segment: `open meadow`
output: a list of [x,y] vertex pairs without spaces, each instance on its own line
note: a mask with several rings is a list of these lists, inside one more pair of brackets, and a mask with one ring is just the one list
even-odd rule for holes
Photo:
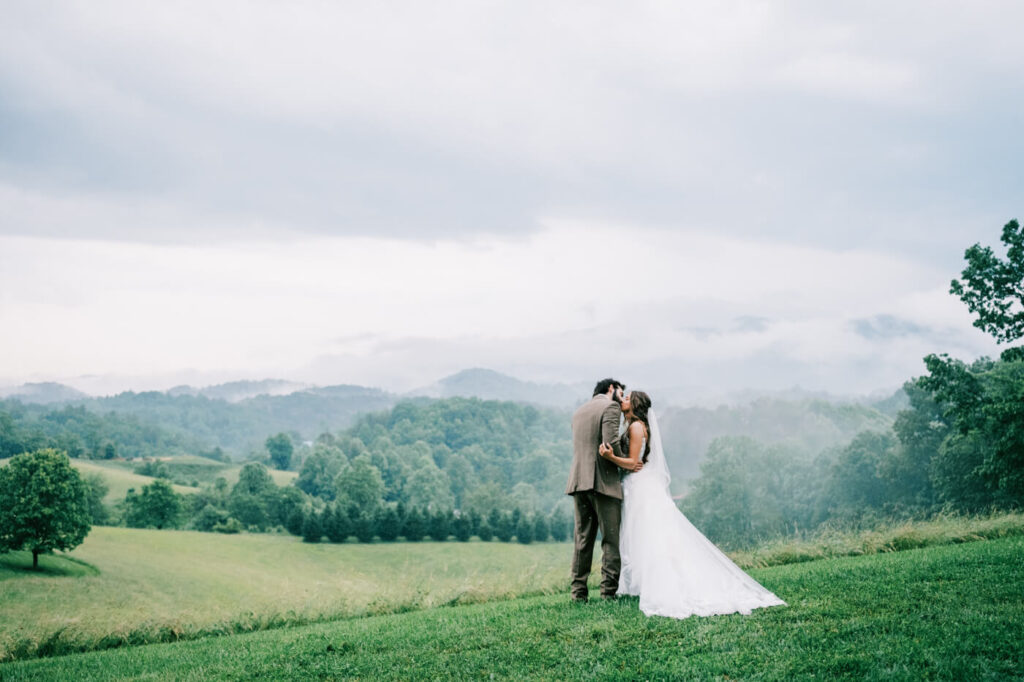
[[643,617],[634,599],[574,606],[564,594],[524,598],[355,619],[195,641],[133,647],[0,665],[0,679],[187,679],[191,680],[296,679],[812,679],[1024,679],[1024,561],[1024,539],[1016,537],[874,555],[822,560],[756,570],[751,574],[788,602],[788,606],[755,611],[750,617],[737,615],[679,620]]
[[205,634],[222,634],[314,621],[560,591],[566,584],[571,545],[559,543],[471,543],[307,544],[292,536],[265,534],[226,535],[201,532],[94,527],[84,543],[68,555],[41,556],[42,576],[24,569],[32,564],[29,552],[0,555],[0,660],[199,636]]
[[[124,501],[129,489],[135,489],[137,493],[145,486],[153,483],[156,479],[152,477],[134,473],[131,464],[126,462],[108,462],[100,460],[92,460],[72,459],[70,464],[83,475],[90,474],[99,474],[109,488],[103,500],[104,505],[111,507]],[[181,494],[193,494],[198,490],[192,487],[172,484],[172,489]]]

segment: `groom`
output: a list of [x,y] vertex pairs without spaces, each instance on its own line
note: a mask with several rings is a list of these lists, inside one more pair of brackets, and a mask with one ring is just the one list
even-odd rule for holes
[[596,532],[600,529],[602,537],[602,577],[600,592],[603,599],[615,599],[620,573],[619,532],[623,492],[619,467],[598,455],[598,448],[603,443],[610,443],[615,456],[622,457],[618,440],[621,409],[619,402],[625,386],[617,380],[609,378],[597,382],[591,400],[580,407],[572,416],[573,458],[566,493],[573,496],[575,508],[574,545],[571,591],[573,601],[584,602],[588,600],[588,580],[591,569]]

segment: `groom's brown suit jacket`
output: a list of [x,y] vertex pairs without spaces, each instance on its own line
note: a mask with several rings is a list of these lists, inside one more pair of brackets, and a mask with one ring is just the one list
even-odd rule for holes
[[567,486],[566,494],[591,491],[621,500],[623,496],[619,466],[599,456],[598,449],[601,443],[610,443],[615,455],[621,457],[618,434],[621,411],[619,404],[605,395],[597,395],[577,409],[572,418],[573,446],[573,459]]

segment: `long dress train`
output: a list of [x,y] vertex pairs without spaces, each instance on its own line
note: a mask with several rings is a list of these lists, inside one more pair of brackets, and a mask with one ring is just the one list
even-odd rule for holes
[[755,608],[786,604],[744,572],[701,533],[675,505],[669,492],[669,477],[655,415],[652,410],[649,415],[652,448],[647,463],[640,472],[626,476],[623,482],[624,497],[620,538],[621,570],[618,594],[639,595],[639,608],[644,614],[681,618],[737,613],[748,614]]

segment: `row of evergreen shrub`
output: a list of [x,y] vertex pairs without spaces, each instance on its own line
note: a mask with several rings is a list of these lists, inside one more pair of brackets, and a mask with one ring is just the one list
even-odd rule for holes
[[486,517],[472,512],[463,514],[450,510],[423,510],[416,508],[405,510],[402,505],[384,507],[368,511],[335,503],[318,510],[309,508],[296,509],[288,520],[287,529],[292,534],[301,536],[305,542],[318,543],[325,538],[330,542],[346,542],[353,537],[360,542],[372,542],[375,538],[388,543],[402,538],[411,542],[421,541],[428,538],[435,541],[467,541],[473,537],[486,541],[497,540],[503,542],[517,541],[524,544],[549,540],[566,541],[571,534],[571,519],[559,510],[548,516],[540,513],[525,513],[519,510],[507,511],[492,510]]

